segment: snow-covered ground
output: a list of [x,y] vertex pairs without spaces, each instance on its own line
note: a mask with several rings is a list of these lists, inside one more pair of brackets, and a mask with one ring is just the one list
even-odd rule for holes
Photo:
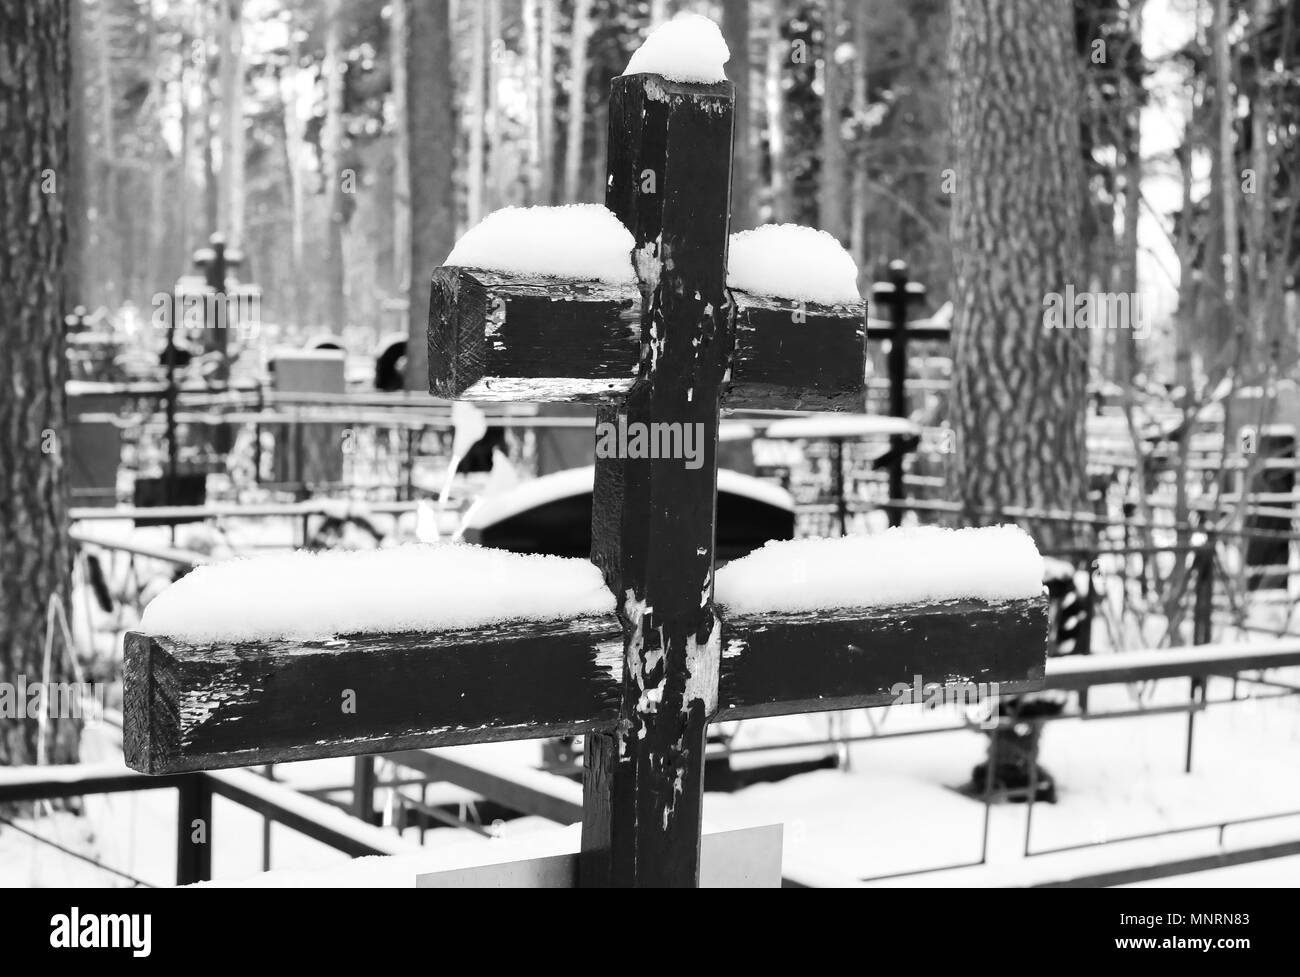
[[[1058,779],[1059,803],[1034,805],[1031,846],[1042,850],[1262,815],[1300,811],[1300,699],[1283,699],[1212,706],[1196,719],[1193,773],[1182,773],[1187,723],[1184,715],[1050,724],[1043,739],[1042,762]],[[848,769],[821,770],[705,798],[705,822],[726,827],[778,823],[785,825],[785,870],[788,876],[829,884],[854,884],[863,878],[978,861],[985,808],[957,791],[984,754],[985,739],[977,733],[960,731],[851,744]],[[887,880],[882,885],[998,886],[1040,882],[1218,852],[1218,828],[1025,859],[1023,854],[1026,807],[1001,803],[990,810],[988,864]],[[174,869],[174,796],[163,792],[91,798],[82,819],[65,813],[24,821],[23,825],[156,885],[172,884]],[[8,886],[130,884],[0,827],[0,884]],[[213,814],[213,867],[217,879],[237,879],[261,871],[262,818],[218,797]],[[1151,882],[1146,886],[1300,885],[1300,858],[1286,858]],[[734,746],[801,741],[827,735],[828,716],[810,715],[747,722],[738,729]],[[281,827],[271,829],[274,869],[312,870],[346,865],[346,857]],[[1288,818],[1227,828],[1222,840],[1226,850],[1300,839],[1300,812]],[[344,759],[281,765],[276,774],[299,787],[344,786],[351,781],[352,761]],[[871,715],[882,733],[955,723],[955,713],[910,707]],[[525,767],[537,764],[541,750],[535,741],[462,748]],[[1132,709],[1136,703],[1124,686],[1093,690],[1092,710]],[[737,755],[735,766],[823,755],[821,747]],[[427,831],[426,845],[495,843],[466,829]],[[429,787],[429,802],[471,804],[474,796],[447,784]],[[1146,705],[1185,700],[1186,681],[1162,681]],[[552,829],[534,817],[496,827],[506,839]],[[101,733],[88,737],[87,759],[114,759],[111,738]],[[837,724],[841,736],[869,732],[867,713],[856,711]],[[1228,680],[1213,681],[1211,699],[1230,694]]]

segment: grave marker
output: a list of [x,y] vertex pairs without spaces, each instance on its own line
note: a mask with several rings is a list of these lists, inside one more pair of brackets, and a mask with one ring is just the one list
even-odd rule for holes
[[[592,558],[615,596],[618,614],[547,623],[519,622],[451,632],[348,635],[326,642],[245,642],[191,646],[163,637],[127,637],[125,752],[134,769],[156,773],[508,739],[585,734],[584,820],[578,883],[584,886],[695,886],[699,881],[705,733],[708,722],[890,703],[895,685],[920,674],[940,680],[998,681],[1008,693],[1041,685],[1047,635],[1042,597],[991,603],[973,600],[825,613],[724,615],[713,603],[717,433],[723,406],[857,409],[862,396],[865,307],[802,307],[796,323],[789,305],[728,292],[725,282],[733,97],[731,84],[685,84],[644,73],[616,79],[611,94],[607,206],[634,235],[637,288],[547,279],[462,268],[439,268],[433,275],[430,320],[430,370],[432,391],[442,397],[596,403],[603,422],[697,424],[704,433],[704,464],[694,469],[673,458],[600,458],[595,473]],[[349,715],[335,705],[344,687],[370,706]],[[654,192],[643,192],[645,172],[654,173]]]

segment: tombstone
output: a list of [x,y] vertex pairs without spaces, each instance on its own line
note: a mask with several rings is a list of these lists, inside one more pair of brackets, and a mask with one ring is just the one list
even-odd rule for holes
[[407,340],[405,335],[395,334],[381,340],[375,360],[374,388],[382,392],[397,392],[405,389],[405,370],[407,350]]
[[[206,501],[206,472],[179,471],[152,477],[136,477],[133,488],[133,505],[138,508],[179,507],[202,507]],[[136,527],[171,526],[187,523],[204,521],[204,516],[160,516],[156,517],[138,517],[133,520]]]
[[129,397],[124,391],[108,385],[69,381],[67,385],[68,426],[67,478],[71,505],[79,506],[114,506],[117,502],[117,483],[121,454],[122,437],[120,428],[108,415],[119,415]]
[[[725,274],[734,92],[730,83],[691,84],[643,73],[617,77],[610,88],[607,205],[634,236],[640,286],[622,288],[449,266],[434,271],[430,320],[431,392],[449,398],[596,403],[605,422],[702,424],[704,464],[693,469],[672,458],[598,458],[594,479],[591,556],[619,604],[619,615],[448,632],[349,635],[345,641],[186,644],[164,636],[128,635],[126,642],[124,752],[131,767],[151,774],[506,739],[585,734],[584,813],[576,885],[694,887],[700,882],[704,748],[709,721],[886,704],[919,667],[931,675],[980,677],[1018,691],[1041,685],[1046,624],[1042,598],[858,608],[835,614],[723,614],[714,606],[716,443],[721,407],[852,409],[862,400],[865,308],[764,300],[725,289]],[[339,711],[341,687],[379,708]],[[654,192],[643,192],[645,171],[655,172]]]
[[[521,553],[538,553],[587,558],[592,550],[593,465],[547,475],[524,483],[509,492],[483,500],[471,513],[465,534],[465,541]],[[795,504],[788,492],[773,483],[725,469],[717,470],[717,560],[719,564],[738,558],[772,540],[793,539],[795,522]]]
[[[296,423],[271,425],[275,440],[273,478],[276,483],[306,486],[339,484],[343,478],[343,426],[335,422],[314,422],[303,419],[311,412],[311,406],[298,409],[302,416]],[[303,350],[278,350],[270,357],[271,389],[276,393],[345,393],[345,356],[341,349],[322,348]]]

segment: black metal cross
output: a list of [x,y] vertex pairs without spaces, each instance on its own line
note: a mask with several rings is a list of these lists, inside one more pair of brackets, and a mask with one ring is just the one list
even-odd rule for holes
[[[864,379],[865,305],[819,306],[734,292],[726,287],[733,86],[692,85],[645,74],[617,78],[610,97],[607,206],[633,234],[637,287],[549,279],[454,267],[433,273],[429,335],[431,387],[439,396],[483,400],[595,402],[600,423],[697,425],[703,433],[703,464],[691,468],[680,458],[601,457],[596,464],[592,558],[615,596],[618,615],[427,634],[352,635],[336,642],[185,645],[164,637],[128,636],[125,752],[133,768],[155,773],[507,739],[586,734],[581,885],[692,886],[698,882],[706,727],[709,722],[890,703],[895,685],[921,674],[934,680],[997,681],[1006,693],[1040,685],[1047,637],[1044,600],[966,601],[815,613],[728,614],[713,604],[717,432],[722,408],[859,409]],[[349,714],[336,709],[341,687],[375,706]]]
[[[904,418],[908,416],[906,385],[908,358],[907,348],[910,340],[925,341],[948,340],[951,332],[946,325],[936,325],[928,320],[909,322],[908,311],[911,306],[919,303],[925,298],[925,288],[921,283],[909,280],[906,263],[901,260],[890,262],[888,280],[873,283],[872,298],[889,312],[888,321],[883,323],[868,321],[867,340],[889,339],[890,345],[888,356],[890,416]],[[876,461],[877,468],[883,465],[889,472],[889,498],[896,503],[904,497],[904,461],[907,454],[916,449],[920,440],[897,435],[891,437],[891,446],[886,456]],[[904,510],[896,504],[888,509],[891,525],[899,525]]]

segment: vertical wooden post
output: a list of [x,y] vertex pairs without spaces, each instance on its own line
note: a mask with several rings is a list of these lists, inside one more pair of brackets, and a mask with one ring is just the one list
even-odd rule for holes
[[178,789],[177,840],[177,885],[186,885],[211,879],[212,807],[212,796],[207,776],[201,772],[187,776]]
[[622,406],[599,410],[597,423],[669,424],[699,440],[701,465],[690,468],[684,458],[597,458],[593,507],[593,558],[616,596],[626,645],[619,731],[587,737],[581,885],[690,887],[698,884],[706,725],[716,708],[721,628],[712,604],[716,489],[716,454],[721,390],[734,346],[734,310],[725,282],[734,95],[731,84],[695,85],[674,83],[652,74],[616,78],[610,100],[607,205],[634,234],[634,259],[642,293],[640,377]]

